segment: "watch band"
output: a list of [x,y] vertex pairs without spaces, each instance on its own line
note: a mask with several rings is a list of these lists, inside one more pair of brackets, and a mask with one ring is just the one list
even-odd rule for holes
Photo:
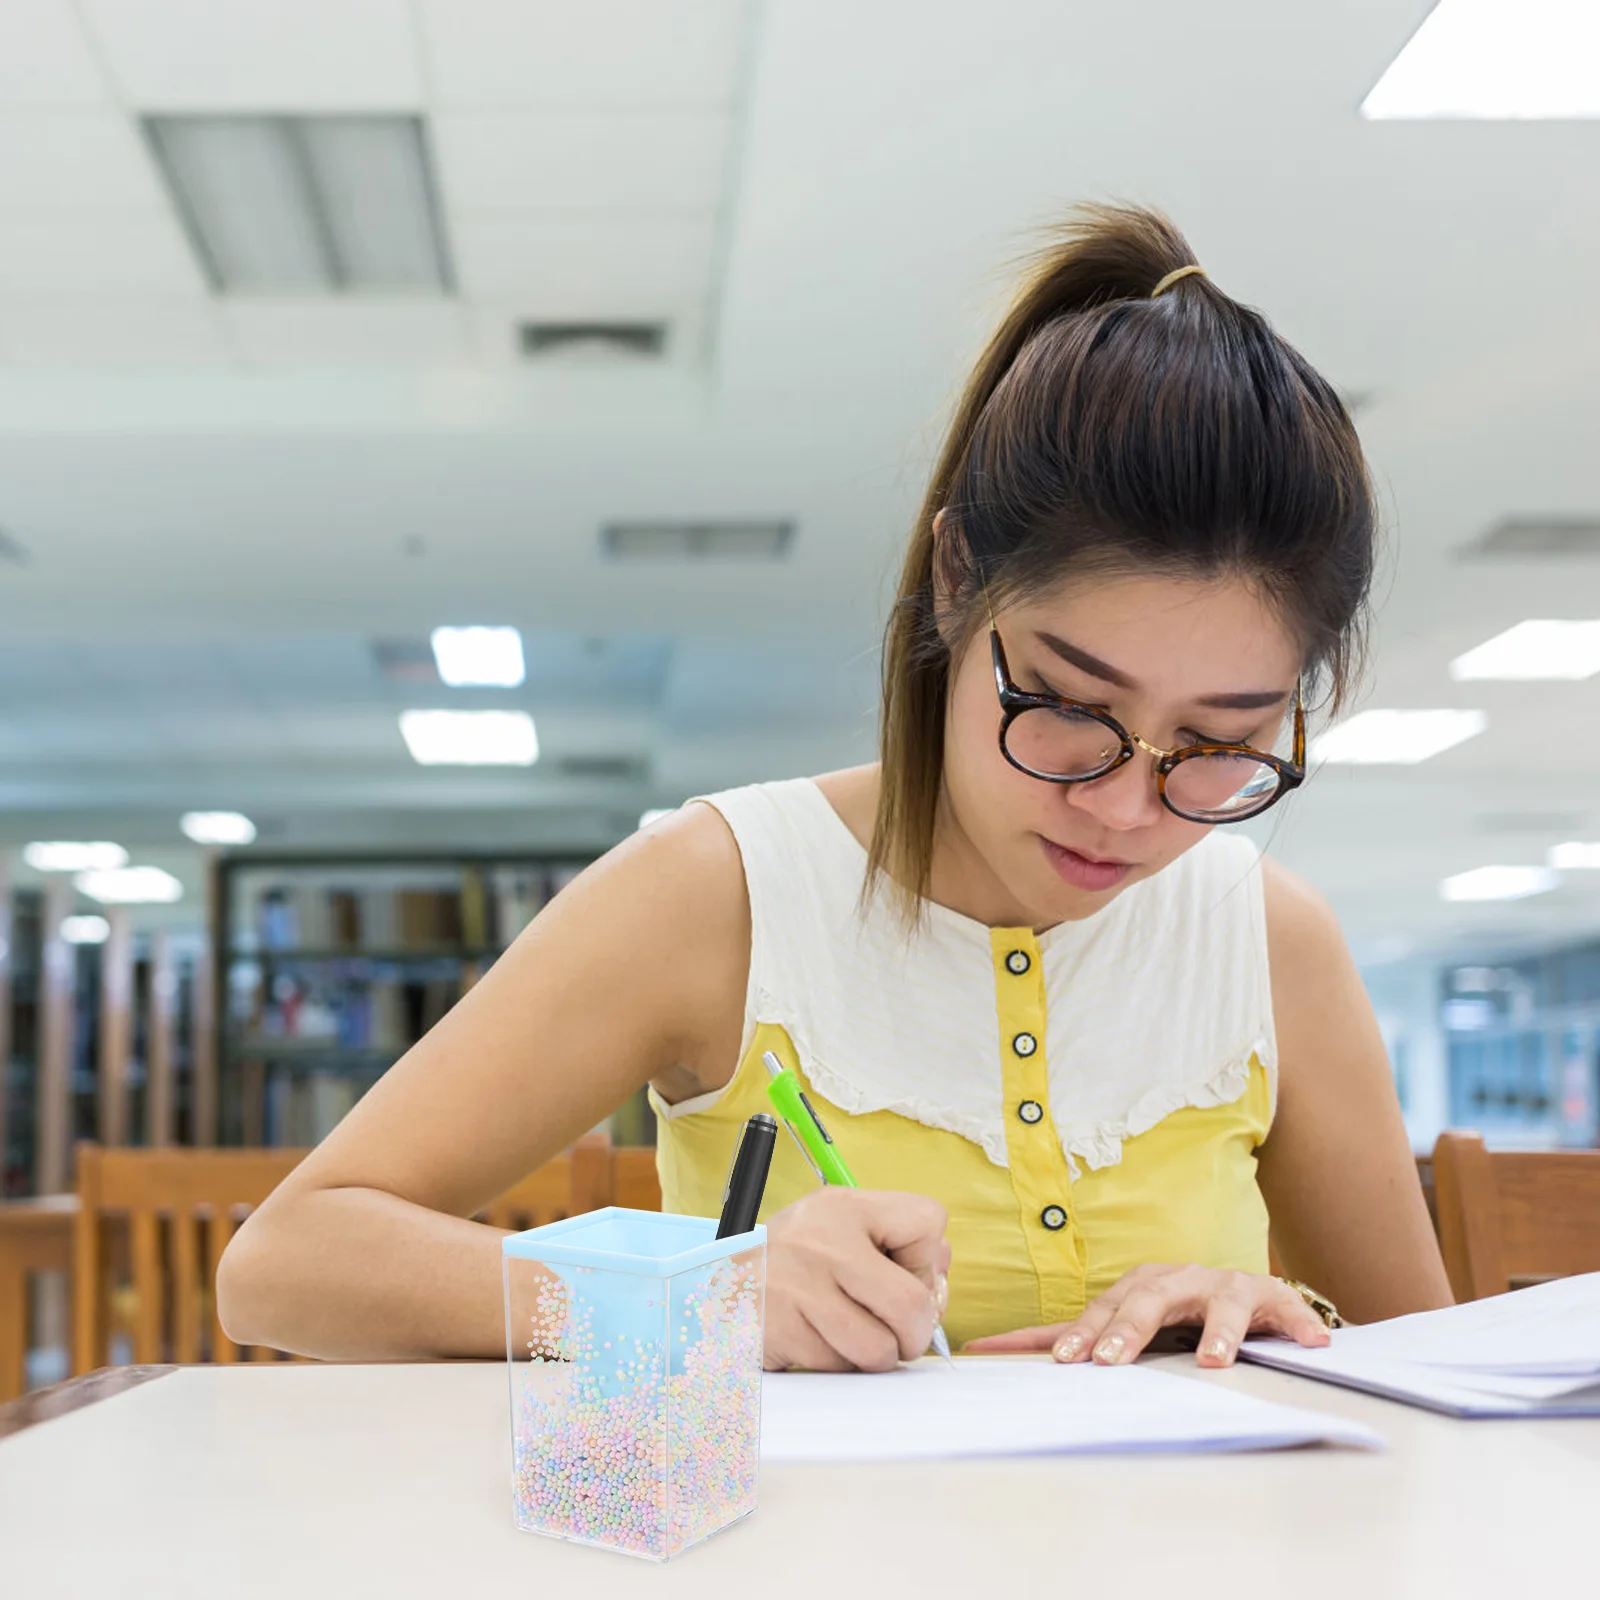
[[1279,1280],[1295,1292],[1311,1310],[1315,1312],[1329,1329],[1336,1329],[1344,1326],[1344,1322],[1333,1302],[1319,1292],[1303,1282],[1291,1278],[1283,1277]]

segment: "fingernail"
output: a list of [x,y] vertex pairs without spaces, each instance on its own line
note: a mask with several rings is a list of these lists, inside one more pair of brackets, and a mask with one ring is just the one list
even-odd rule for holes
[[1228,1341],[1221,1337],[1215,1337],[1205,1343],[1200,1354],[1209,1359],[1221,1361],[1226,1359],[1229,1354],[1229,1348]]
[[1076,1359],[1085,1343],[1082,1334],[1073,1333],[1064,1336],[1054,1345],[1053,1355],[1057,1361],[1070,1362]]
[[936,1279],[935,1288],[935,1301],[938,1315],[942,1318],[948,1307],[949,1301],[949,1288],[947,1275],[939,1274]]
[[1121,1335],[1112,1334],[1101,1340],[1094,1350],[1095,1360],[1105,1364],[1116,1364],[1124,1360],[1125,1340]]

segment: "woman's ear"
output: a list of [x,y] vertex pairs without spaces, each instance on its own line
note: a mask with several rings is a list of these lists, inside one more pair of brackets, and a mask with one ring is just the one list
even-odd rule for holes
[[947,647],[954,649],[957,633],[958,599],[969,589],[972,579],[972,562],[967,544],[948,508],[942,508],[936,513],[932,526],[932,555],[931,570],[935,623]]

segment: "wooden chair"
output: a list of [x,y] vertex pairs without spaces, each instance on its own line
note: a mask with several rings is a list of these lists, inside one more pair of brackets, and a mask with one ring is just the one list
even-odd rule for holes
[[[217,1261],[240,1223],[306,1155],[303,1149],[107,1149],[80,1144],[73,1256],[73,1371],[84,1373],[108,1362],[113,1330],[126,1328],[135,1363],[270,1360],[280,1356],[266,1347],[239,1347],[228,1339],[216,1317],[213,1288]],[[515,1232],[614,1203],[641,1209],[660,1209],[653,1148],[614,1148],[603,1131],[586,1137],[520,1181],[477,1215],[479,1220]]]
[[1445,1131],[1436,1142],[1432,1163],[1441,1249],[1449,1279],[1459,1301],[1503,1293],[1528,1282],[1600,1270],[1600,1151],[1488,1152],[1479,1133]]
[[72,1196],[50,1196],[37,1199],[0,1200],[0,1406],[24,1393],[26,1356],[29,1345],[30,1280],[38,1273],[53,1272],[66,1276],[71,1272],[73,1221],[77,1206]]
[[[213,1291],[216,1264],[244,1216],[262,1201],[308,1152],[300,1149],[105,1149],[86,1142],[77,1151],[78,1208],[74,1246],[73,1321],[74,1372],[84,1373],[107,1363],[116,1306],[128,1322],[134,1363],[236,1362],[242,1354],[217,1321]],[[110,1219],[126,1217],[132,1294],[122,1293],[108,1243]],[[275,1359],[275,1352],[249,1346],[243,1353],[250,1359]]]

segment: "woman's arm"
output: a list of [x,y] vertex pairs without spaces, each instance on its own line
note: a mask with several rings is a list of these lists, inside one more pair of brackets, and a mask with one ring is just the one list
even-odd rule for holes
[[1278,1105],[1271,1133],[1259,1154],[1259,1182],[1268,1205],[1274,1249],[1285,1271],[1325,1293],[1351,1321],[1365,1322],[1450,1304],[1452,1298],[1404,1129],[1385,1051],[1372,1008],[1334,916],[1322,898],[1292,874],[1268,859],[1264,863],[1269,952],[1280,1067]]
[[488,1355],[504,1352],[498,1232],[465,1219],[607,1116],[651,1078],[671,1079],[687,1092],[725,1084],[738,1059],[749,954],[749,906],[737,846],[719,815],[698,805],[625,841],[561,893],[448,1016],[400,1060],[244,1225],[218,1266],[218,1307],[231,1338],[329,1358]]

